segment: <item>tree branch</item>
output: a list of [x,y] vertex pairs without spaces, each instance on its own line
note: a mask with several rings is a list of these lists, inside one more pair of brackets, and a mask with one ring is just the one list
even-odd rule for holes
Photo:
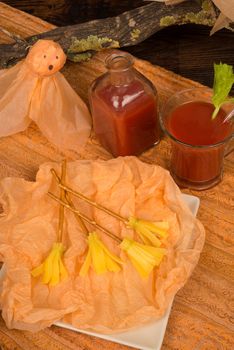
[[53,29],[53,30],[29,37],[22,41],[17,41],[13,44],[4,44],[0,45],[0,67],[4,68],[16,62],[26,56],[29,47],[35,43],[38,39],[50,39],[59,43],[62,47],[70,59],[77,62],[90,58],[94,52],[106,48],[115,48],[135,45],[143,41],[156,32],[170,25],[180,25],[188,23],[204,24],[209,26],[213,25],[217,17],[216,11],[210,0],[204,0],[200,1],[190,0],[175,6],[167,6],[163,3],[154,2],[138,8],[126,12],[118,16],[109,18],[96,20],[70,26],[60,27]]

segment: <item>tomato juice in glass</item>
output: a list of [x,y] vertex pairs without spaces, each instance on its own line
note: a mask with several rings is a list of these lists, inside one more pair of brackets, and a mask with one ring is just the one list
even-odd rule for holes
[[225,107],[221,108],[216,118],[212,121],[212,114],[214,110],[214,106],[211,102],[211,94],[204,89],[199,88],[180,92],[171,97],[166,104],[161,117],[161,124],[165,132],[171,138],[171,154],[170,171],[176,182],[181,186],[201,190],[211,187],[218,183],[222,178],[223,161],[226,150],[227,142],[231,139],[233,130],[233,122],[224,122],[225,117],[234,107],[232,103],[227,104]]

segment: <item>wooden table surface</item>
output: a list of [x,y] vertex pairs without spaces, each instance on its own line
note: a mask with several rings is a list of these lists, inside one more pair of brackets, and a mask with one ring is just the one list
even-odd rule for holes
[[[188,282],[177,294],[174,301],[163,343],[162,350],[233,350],[234,338],[234,287],[233,283],[234,271],[234,237],[233,233],[234,223],[233,213],[234,199],[234,154],[232,153],[224,161],[224,177],[222,182],[214,188],[200,192],[186,190],[182,192],[198,196],[201,200],[198,217],[204,224],[206,231],[206,240],[199,263]],[[110,159],[110,155],[104,151],[95,138],[91,138],[83,154],[79,155],[71,152],[64,154],[58,152],[40,133],[33,123],[25,132],[9,137],[0,139],[0,179],[6,176],[18,176],[33,180],[40,164],[49,160],[59,161],[66,155],[68,159]],[[96,350],[100,349],[113,350],[122,350],[130,348],[53,326],[36,334],[15,330],[8,330],[0,318],[0,348],[6,350],[51,350],[55,349],[64,350]],[[157,87],[161,101],[165,101],[173,92],[186,88],[199,86],[199,84],[146,62],[136,59],[135,66],[152,81]],[[80,96],[87,102],[87,90],[92,80],[104,71],[103,59],[106,53],[99,53],[88,63],[76,64],[68,62],[62,72]],[[25,36],[48,30],[54,26],[36,18],[0,3],[0,25],[10,31]],[[140,159],[146,162],[168,167],[170,151],[167,139],[162,139],[159,145],[143,154]],[[4,35],[0,35],[0,42],[7,42],[8,38]]]

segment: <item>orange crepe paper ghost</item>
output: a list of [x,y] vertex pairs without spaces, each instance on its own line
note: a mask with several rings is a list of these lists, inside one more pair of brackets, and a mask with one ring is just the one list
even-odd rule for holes
[[49,141],[62,150],[71,149],[69,150],[81,151],[89,136],[91,127],[91,119],[90,114],[86,105],[71,87],[65,78],[59,71],[64,65],[66,61],[66,56],[59,44],[50,40],[38,40],[30,50],[25,60],[20,62],[15,66],[9,69],[0,70],[0,137],[11,135],[26,129],[32,120],[36,123],[39,128]]

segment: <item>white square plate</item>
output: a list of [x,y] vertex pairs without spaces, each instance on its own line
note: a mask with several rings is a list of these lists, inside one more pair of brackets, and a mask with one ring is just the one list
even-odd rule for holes
[[[143,350],[160,350],[161,346],[164,336],[172,304],[168,308],[164,316],[151,324],[126,332],[113,334],[109,335],[101,334],[76,328],[69,324],[62,322],[56,322],[55,325],[61,327],[69,329],[78,332],[101,338],[107,340],[129,346],[135,348]],[[191,195],[182,194],[183,199],[190,209],[194,216],[196,216],[199,206],[200,202],[199,198]]]

